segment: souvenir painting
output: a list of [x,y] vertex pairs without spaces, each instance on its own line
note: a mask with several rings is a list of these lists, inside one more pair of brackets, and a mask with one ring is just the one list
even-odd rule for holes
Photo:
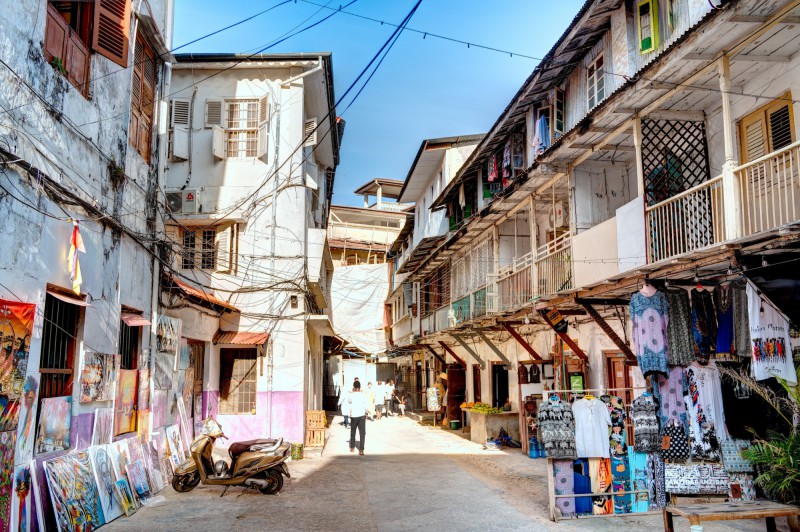
[[11,398],[9,395],[4,394],[0,394],[0,431],[5,431],[17,429],[20,407],[20,400]]
[[163,353],[154,353],[153,358],[153,366],[151,375],[153,382],[153,386],[155,390],[168,390],[172,388],[173,373],[174,355]]
[[142,461],[136,461],[129,464],[127,468],[127,474],[129,483],[135,497],[140,501],[147,500],[152,496],[149,485],[145,468]]
[[128,454],[128,464],[138,461],[143,461],[143,458],[141,446],[137,438],[127,438]]
[[51,499],[59,530],[80,532],[97,528],[106,522],[102,511],[101,502],[89,455],[86,451],[79,451],[43,462]]
[[125,478],[126,468],[129,462],[129,453],[127,440],[120,440],[108,445],[107,449],[111,462],[112,470],[115,476],[115,479]]
[[165,429],[166,438],[169,447],[171,463],[175,467],[179,466],[184,460],[184,455],[180,432],[178,425],[171,425]]
[[187,369],[190,365],[191,356],[190,355],[190,351],[187,340],[181,337],[179,354],[175,360],[175,370],[183,370]]
[[64,397],[46,398],[41,401],[41,408],[38,431],[36,441],[36,453],[40,454],[68,450],[70,446],[71,408],[72,399],[70,395]]
[[11,526],[9,530],[15,532],[28,532],[32,530],[32,523],[34,512],[34,504],[32,484],[32,469],[35,463],[31,462],[15,468],[13,483],[13,489],[11,503]]
[[139,410],[150,409],[150,370],[139,370],[139,383],[137,404]]
[[90,456],[100,499],[101,505],[106,522],[110,522],[123,514],[124,510],[120,502],[115,493],[115,478],[113,470],[112,458],[109,453],[107,444],[90,447]]
[[157,352],[164,353],[170,353],[174,356],[172,360],[178,355],[180,344],[180,336],[181,320],[164,316],[159,316],[156,332],[157,342]]
[[[11,301],[0,299],[0,392],[7,397],[7,403],[17,403],[23,393],[23,389],[27,371],[35,312],[35,305],[31,304]],[[16,428],[16,417],[2,420],[3,431]],[[9,409],[9,413],[13,415],[19,413],[14,409]]]
[[192,438],[190,430],[192,426],[187,418],[185,405],[182,397],[178,397],[177,400],[178,415],[183,439],[184,448],[188,449],[190,446]]
[[0,464],[0,530],[5,530],[9,528],[11,513],[11,504],[14,474],[14,453],[16,445],[16,431],[7,431],[0,433],[0,460],[3,460]]
[[195,423],[196,421],[204,419],[204,415],[202,405],[202,394],[197,392],[194,396],[194,409],[193,415],[195,419]]
[[191,414],[192,400],[194,389],[194,368],[190,368],[185,370],[185,374],[183,383],[182,396],[184,400],[184,405],[188,408],[187,412],[188,414],[187,418],[192,418]]
[[126,516],[130,516],[134,514],[136,510],[136,504],[127,479],[123,478],[115,482],[115,489],[120,502]]
[[150,487],[152,492],[156,493],[164,489],[165,485],[164,475],[161,469],[161,462],[158,451],[156,441],[149,441],[143,445],[143,453],[145,456]]
[[92,445],[102,445],[111,443],[112,439],[113,425],[113,421],[114,417],[112,408],[99,408],[95,410],[94,427],[92,437]]
[[167,424],[167,402],[168,392],[164,390],[155,390],[153,394],[153,398],[151,411],[152,415],[152,427],[155,428],[161,427]]
[[120,355],[105,354],[89,351],[85,355],[85,360],[83,370],[81,376],[81,389],[80,402],[84,403],[98,401],[110,401],[114,399],[113,386],[116,380],[119,369]]
[[35,432],[35,410],[37,401],[39,382],[37,376],[30,375],[26,378],[22,398],[20,402],[20,413],[18,429],[16,463],[32,461],[33,455]]
[[135,402],[137,397],[137,384],[138,370],[120,370],[117,388],[117,394],[115,404],[114,435],[118,435],[128,433],[134,431],[136,422]]
[[137,435],[140,441],[144,442],[148,441],[149,437],[150,429],[150,410],[138,410],[137,413]]

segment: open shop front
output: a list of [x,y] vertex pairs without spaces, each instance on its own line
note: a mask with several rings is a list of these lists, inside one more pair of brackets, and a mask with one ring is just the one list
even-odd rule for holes
[[[787,317],[750,281],[723,277],[714,282],[645,282],[631,295],[628,309],[633,349],[628,365],[610,363],[603,385],[584,388],[577,375],[557,375],[555,389],[542,390],[538,404],[535,446],[541,444],[547,456],[551,519],[660,512],[680,496],[715,496],[730,500],[751,500],[776,496],[775,491],[764,493],[755,481],[761,455],[755,441],[773,441],[792,432],[792,412],[785,387],[797,384],[791,346],[799,343],[792,337]],[[619,379],[619,375],[629,370],[633,378]]]

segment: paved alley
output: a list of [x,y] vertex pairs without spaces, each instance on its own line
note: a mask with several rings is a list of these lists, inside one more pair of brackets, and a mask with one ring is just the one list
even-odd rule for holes
[[[167,504],[141,508],[130,518],[121,518],[104,527],[109,530],[266,530],[376,530],[385,531],[435,529],[442,530],[637,530],[662,528],[660,515],[572,520],[553,523],[547,517],[546,483],[543,460],[531,460],[516,452],[487,451],[449,431],[421,426],[409,418],[391,418],[367,424],[365,456],[348,453],[348,432],[339,424],[342,418],[336,417],[323,456],[290,463],[292,477],[278,496],[267,496],[233,487],[221,499],[222,488],[201,486],[187,494],[178,494],[169,487],[161,492]],[[763,522],[741,521],[731,525],[705,527],[705,531],[738,530],[764,530]],[[677,530],[689,530],[687,521],[676,520]]]

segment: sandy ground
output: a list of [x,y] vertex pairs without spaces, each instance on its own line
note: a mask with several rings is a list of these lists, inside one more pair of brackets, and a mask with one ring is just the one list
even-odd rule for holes
[[[340,425],[341,417],[333,420],[325,450],[321,457],[292,462],[289,466],[293,476],[278,496],[268,496],[241,488],[232,488],[221,498],[222,488],[201,486],[187,494],[178,494],[169,487],[160,493],[167,500],[161,506],[140,508],[131,518],[123,517],[106,526],[105,530],[262,530],[276,528],[283,530],[484,530],[590,530],[609,531],[663,529],[661,515],[563,520],[556,524],[549,520],[545,460],[531,460],[518,451],[486,451],[457,432],[423,426],[408,418],[391,418],[367,423],[365,457],[348,451],[349,431]],[[703,526],[705,531],[740,530],[765,530],[764,521],[736,521]],[[676,519],[676,530],[690,530],[686,520]],[[788,530],[784,520],[778,520],[780,530]]]

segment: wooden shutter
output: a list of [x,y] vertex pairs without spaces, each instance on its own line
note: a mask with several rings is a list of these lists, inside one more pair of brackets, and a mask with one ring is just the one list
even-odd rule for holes
[[48,1],[47,7],[46,32],[44,46],[45,58],[49,63],[55,57],[61,59],[66,69],[66,44],[69,34],[69,27],[66,21],[56,9]]
[[758,112],[745,117],[740,123],[740,128],[742,163],[752,161],[761,157],[768,152],[768,136],[763,112]]
[[263,125],[267,123],[269,115],[268,98],[266,94],[259,99],[259,125]]
[[212,129],[212,151],[215,158],[222,159],[226,159],[226,137],[225,130],[221,127],[215,125]]
[[69,81],[85,95],[88,91],[89,71],[89,51],[79,37],[75,32],[71,32],[67,40],[66,47],[66,57],[64,60],[64,65],[67,71]]
[[642,53],[647,53],[653,51],[658,48],[659,41],[658,12],[658,2],[653,0],[643,0],[637,4],[638,28],[640,51]]
[[97,0],[95,6],[95,15],[92,40],[92,48],[99,53],[122,67],[128,67],[128,56],[130,17],[130,0]]
[[231,254],[233,247],[233,224],[225,224],[216,228],[215,245],[215,250],[216,264],[215,271],[222,273],[230,273],[231,269]]
[[795,138],[791,100],[791,94],[787,93],[777,100],[760,108],[742,119],[739,124],[740,138],[740,151],[741,163],[751,162],[773,151],[777,151],[790,145],[794,142]]
[[173,128],[171,135],[172,135],[171,142],[171,156],[173,161],[184,161],[189,159],[189,131],[187,127],[180,126]]
[[304,128],[304,132],[303,137],[304,141],[303,146],[313,146],[317,144],[317,122],[316,118],[312,118],[305,121]]
[[257,140],[257,151],[256,156],[259,158],[263,158],[267,155],[268,147],[268,139],[267,126],[268,125],[264,124],[259,127],[258,131]]
[[156,74],[156,68],[155,55],[142,36],[138,35],[135,44],[131,94],[131,115],[130,142],[141,156],[149,162],[150,156],[151,133],[153,120]]
[[224,127],[223,110],[224,101],[221,99],[215,98],[206,100],[205,113],[204,128],[211,128],[215,126]]
[[769,143],[770,151],[777,151],[791,145],[794,141],[794,136],[793,119],[790,104],[790,96],[786,94],[785,99],[779,100],[767,106],[765,113],[765,117],[769,134]]
[[190,118],[190,101],[187,99],[172,99],[171,117],[170,122],[171,127],[182,126],[189,126]]

